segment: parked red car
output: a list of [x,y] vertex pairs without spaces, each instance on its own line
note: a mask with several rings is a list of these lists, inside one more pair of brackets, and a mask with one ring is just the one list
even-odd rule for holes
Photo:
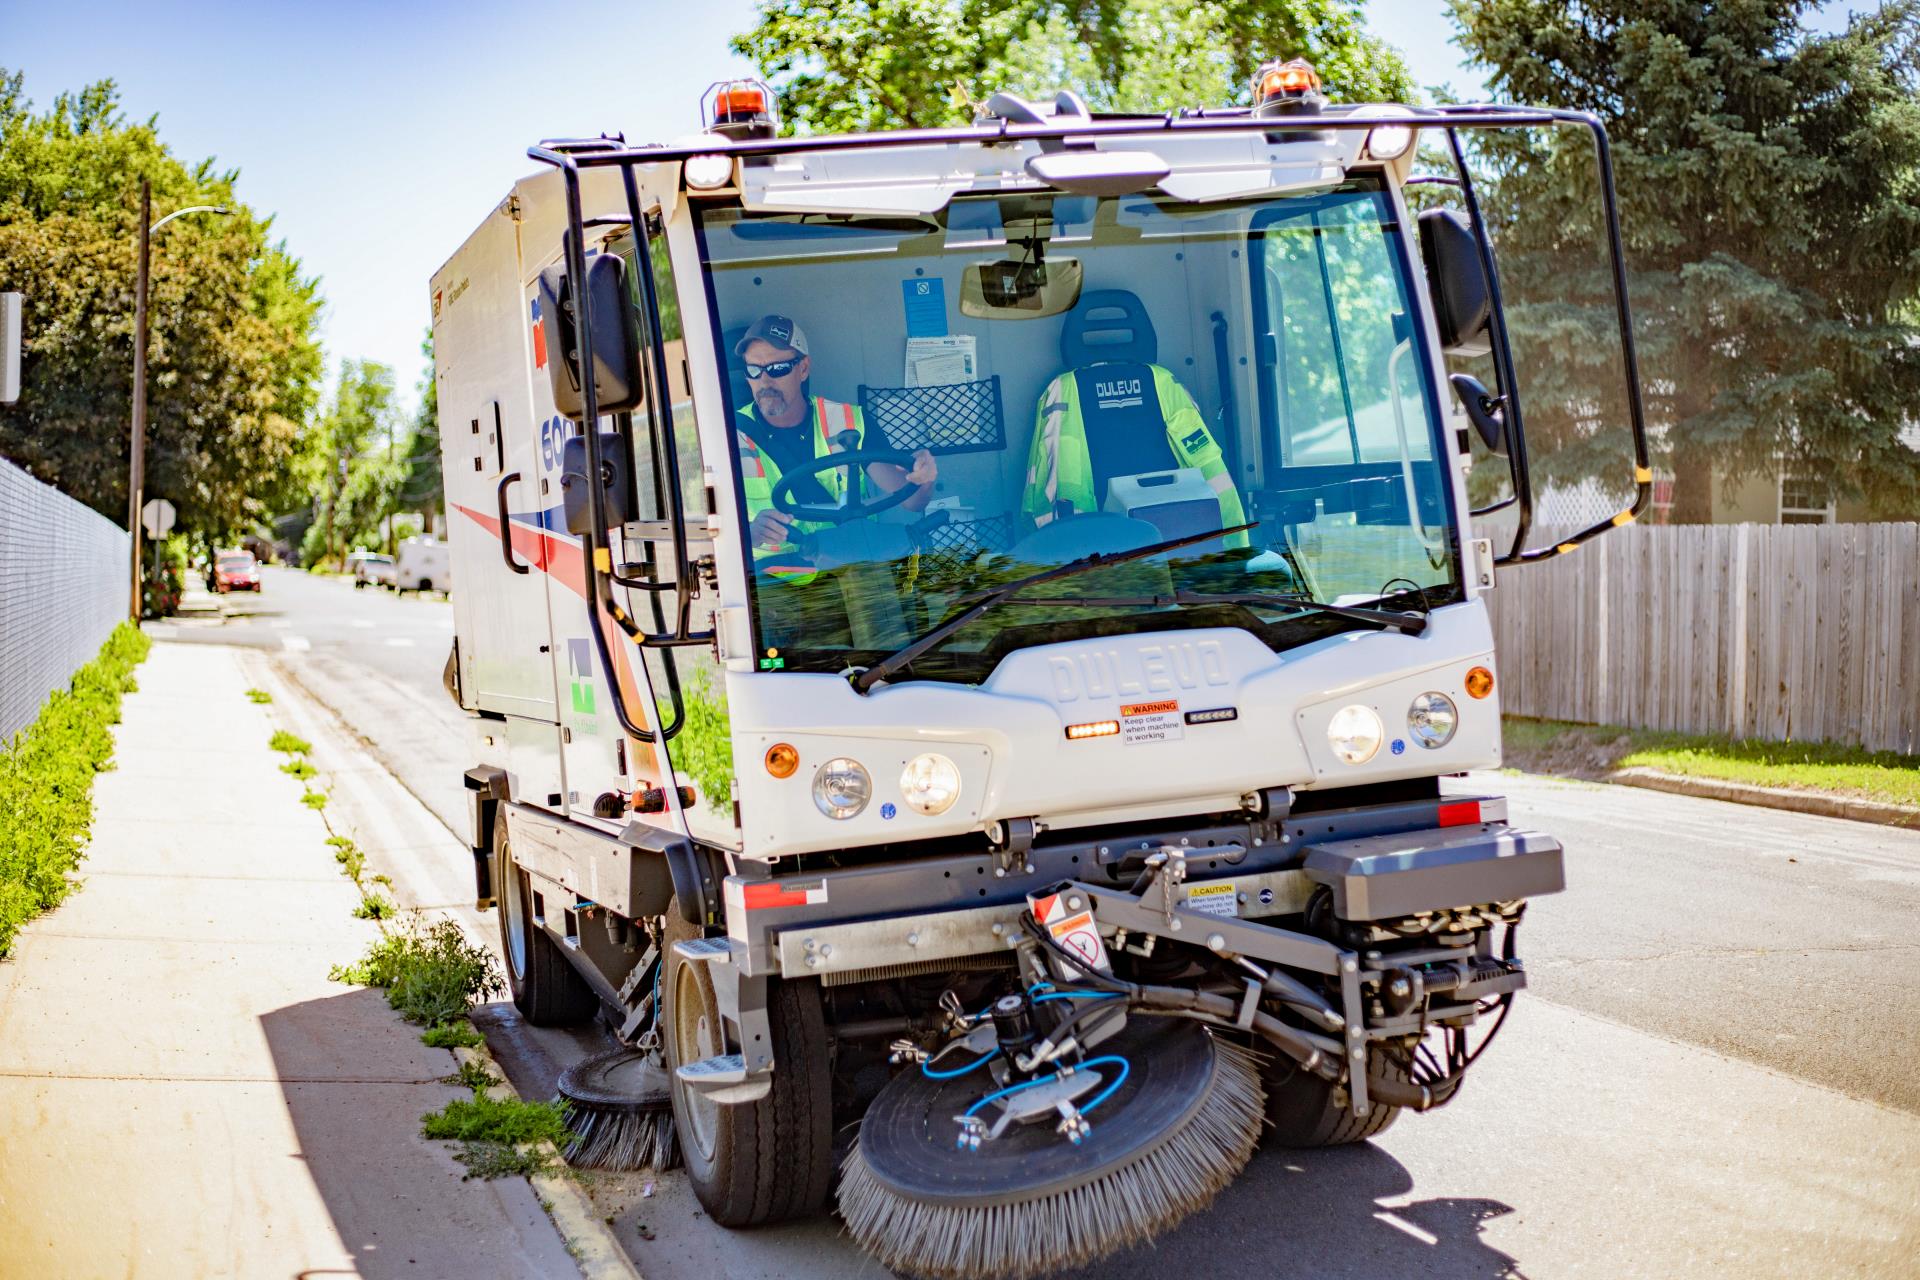
[[242,550],[218,553],[208,579],[208,588],[216,593],[244,590],[259,592],[261,587],[258,563],[252,553]]

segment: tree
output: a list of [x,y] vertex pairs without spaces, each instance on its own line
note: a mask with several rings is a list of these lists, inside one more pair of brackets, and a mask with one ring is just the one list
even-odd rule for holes
[[394,501],[406,476],[406,461],[397,455],[393,377],[387,366],[371,360],[344,361],[332,396],[313,432],[298,466],[299,477],[316,503],[316,517],[303,539],[302,560],[307,565],[340,560],[355,543],[373,540],[394,508]]
[[25,294],[21,399],[0,410],[0,453],[117,522],[125,518],[138,194],[142,176],[152,183],[155,217],[190,204],[226,204],[232,216],[182,219],[154,240],[150,289],[148,491],[175,503],[182,527],[221,541],[259,521],[295,453],[300,427],[312,411],[320,372],[317,287],[281,244],[269,243],[270,221],[236,200],[237,171],[216,172],[210,159],[188,169],[159,141],[153,117],[137,125],[124,118],[111,80],[99,82],[37,114],[23,96],[23,76],[0,70],[0,282]]
[[422,354],[427,357],[427,367],[419,385],[420,399],[406,447],[406,474],[396,500],[400,509],[419,513],[428,520],[444,506],[440,435],[437,413],[437,385],[432,334],[430,328],[421,344]]
[[1351,99],[1407,100],[1414,90],[1400,55],[1363,31],[1356,0],[1250,0],[1243,4],[1146,0],[765,0],[754,29],[733,39],[733,49],[754,61],[775,86],[787,126],[803,133],[964,124],[971,113],[967,102],[1001,90],[1049,97],[1058,87],[1074,88],[1097,110],[1150,111],[1248,101],[1250,75],[1266,58],[1304,56],[1315,63],[1331,93]]
[[[1711,520],[1713,481],[1781,471],[1824,480],[1836,496],[1864,495],[1879,512],[1920,508],[1920,454],[1899,440],[1920,399],[1920,98],[1920,3],[1894,0],[1833,36],[1812,35],[1801,22],[1813,0],[1746,0],[1739,4],[1598,0],[1570,8],[1554,0],[1452,0],[1464,47],[1506,98],[1593,112],[1607,125],[1614,147],[1635,325],[1650,413],[1675,476],[1675,521]],[[1614,345],[1610,284],[1588,246],[1591,152],[1562,140],[1511,134],[1481,144],[1496,178],[1487,202],[1510,291],[1532,305],[1514,308],[1515,327],[1531,334],[1533,376],[1523,374],[1529,436],[1567,478],[1595,471],[1604,454],[1591,387],[1599,356]]]

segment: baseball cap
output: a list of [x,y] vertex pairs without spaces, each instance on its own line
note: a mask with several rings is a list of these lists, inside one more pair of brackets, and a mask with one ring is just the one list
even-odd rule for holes
[[776,314],[769,314],[756,319],[732,350],[736,356],[743,356],[746,348],[755,340],[763,340],[775,346],[791,349],[802,355],[809,355],[807,337],[801,327],[791,318]]

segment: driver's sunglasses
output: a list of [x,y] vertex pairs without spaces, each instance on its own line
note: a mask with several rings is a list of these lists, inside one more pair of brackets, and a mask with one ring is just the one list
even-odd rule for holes
[[800,362],[801,357],[762,365],[750,363],[745,364],[746,377],[751,381],[757,381],[766,375],[777,379],[787,377]]

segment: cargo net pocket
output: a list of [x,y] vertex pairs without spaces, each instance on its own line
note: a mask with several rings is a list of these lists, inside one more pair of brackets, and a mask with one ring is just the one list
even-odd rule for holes
[[981,381],[909,388],[860,387],[859,394],[864,421],[870,431],[877,428],[889,447],[908,453],[923,448],[936,455],[1001,450],[1006,446],[999,380],[997,375]]
[[974,564],[982,555],[1006,550],[1011,543],[1014,526],[1013,516],[998,515],[960,522],[949,522],[926,532],[924,556],[938,567],[958,570]]

